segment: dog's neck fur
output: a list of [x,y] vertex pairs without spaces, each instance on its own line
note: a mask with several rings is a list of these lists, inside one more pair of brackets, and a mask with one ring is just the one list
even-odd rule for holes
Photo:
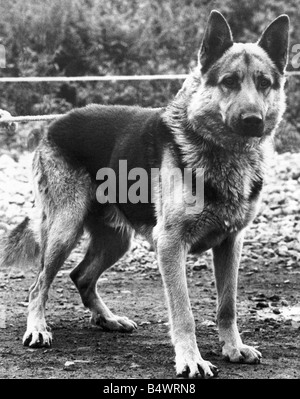
[[[244,156],[251,153],[252,151],[259,152],[263,151],[265,142],[270,142],[269,137],[257,138],[247,138],[240,136],[234,135],[230,132],[230,128],[224,124],[221,126],[219,122],[216,127],[215,115],[206,112],[203,116],[199,115],[198,126],[195,128],[189,120],[188,115],[188,111],[186,105],[198,86],[201,79],[200,74],[196,72],[187,79],[182,88],[177,94],[175,98],[166,109],[163,115],[163,120],[172,131],[174,135],[175,140],[184,153],[186,166],[194,167],[196,162],[202,158],[204,152],[212,153],[222,155],[240,154]],[[203,132],[209,132],[209,134],[204,135]],[[201,154],[197,149],[201,147]],[[226,136],[226,140],[222,139]]]
[[[163,115],[163,119],[173,133],[175,141],[181,150],[183,157],[183,166],[189,168],[203,168],[205,172],[205,181],[218,181],[221,187],[225,185],[224,190],[229,193],[237,191],[231,187],[230,181],[234,181],[233,186],[239,181],[247,193],[246,182],[248,182],[250,191],[250,183],[260,182],[264,180],[266,165],[266,159],[273,148],[271,136],[260,138],[253,138],[249,139],[233,136],[228,141],[228,131],[224,130],[228,128],[224,124],[221,128],[216,129],[212,115],[200,122],[196,131],[188,119],[188,112],[186,106],[188,97],[192,96],[194,87],[199,84],[199,75],[192,75],[192,79],[186,82],[173,101],[166,109]],[[203,133],[209,130],[210,134],[204,136]],[[227,172],[231,173],[232,180]],[[201,123],[203,123],[203,129],[201,129]],[[222,140],[223,134],[226,140]],[[214,174],[214,178],[210,177]]]
[[[223,126],[218,125],[216,129],[215,115],[205,115],[199,118],[197,129],[189,122],[188,111],[186,105],[190,102],[186,99],[192,96],[201,79],[200,75],[197,71],[187,79],[182,88],[177,94],[175,98],[166,109],[162,117],[164,121],[171,130],[174,136],[175,141],[180,148],[184,157],[183,161],[186,167],[200,167],[205,157],[221,158],[225,163],[227,158],[232,162],[233,156],[238,160],[239,156],[251,159],[254,154],[256,159],[258,152],[261,156],[261,162],[265,154],[272,145],[272,136],[267,136],[260,138],[246,138],[239,136],[233,135],[229,132],[230,128],[223,124]],[[209,134],[204,135],[203,132],[209,132]],[[226,136],[226,140],[222,139]]]

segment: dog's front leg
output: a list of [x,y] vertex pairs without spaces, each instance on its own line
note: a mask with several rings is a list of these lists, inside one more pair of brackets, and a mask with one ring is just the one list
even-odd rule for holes
[[243,241],[243,233],[239,233],[231,236],[224,240],[220,245],[213,248],[215,275],[218,297],[217,319],[219,331],[219,338],[222,345],[222,353],[230,362],[260,363],[261,353],[249,345],[244,345],[239,334],[236,319],[236,299],[237,291],[238,271]]
[[195,378],[197,377],[210,378],[217,374],[217,368],[209,362],[204,360],[201,356],[197,345],[195,333],[195,324],[191,309],[189,298],[186,278],[185,263],[187,251],[186,245],[180,242],[180,239],[169,231],[160,233],[156,241],[157,245],[158,261],[164,284],[167,299],[171,329],[171,338],[175,349],[176,359],[176,369],[177,375],[186,377]]

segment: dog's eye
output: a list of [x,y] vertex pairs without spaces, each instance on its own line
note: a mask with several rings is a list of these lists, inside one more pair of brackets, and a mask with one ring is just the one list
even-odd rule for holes
[[259,87],[264,90],[265,89],[266,89],[271,86],[271,83],[269,79],[265,78],[261,78],[259,82]]
[[226,87],[231,88],[235,86],[236,84],[236,79],[233,77],[226,77],[228,78],[224,78],[222,82]]

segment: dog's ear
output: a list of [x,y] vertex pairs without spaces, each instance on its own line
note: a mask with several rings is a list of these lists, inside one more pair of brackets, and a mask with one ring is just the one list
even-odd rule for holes
[[277,18],[266,28],[258,42],[258,45],[264,49],[277,67],[281,74],[283,73],[286,66],[288,57],[289,35],[289,17],[284,14]]
[[222,14],[217,11],[213,10],[210,15],[204,35],[204,36],[198,57],[202,73],[205,73],[214,62],[220,58],[227,49],[233,45],[233,40],[231,31],[229,26],[226,20]]

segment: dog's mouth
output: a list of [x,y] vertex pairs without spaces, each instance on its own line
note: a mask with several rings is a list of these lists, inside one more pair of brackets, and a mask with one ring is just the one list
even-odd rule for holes
[[254,114],[256,115],[249,115],[245,114],[245,115],[240,116],[238,120],[235,120],[234,126],[233,127],[233,131],[234,131],[236,135],[241,136],[245,138],[251,138],[256,137],[260,138],[264,136],[265,132],[265,124],[263,119],[260,115]]
[[233,127],[235,128],[230,127],[230,131],[232,132],[232,137],[235,137],[237,140],[239,136],[244,141],[245,139],[246,141],[248,137],[250,139],[253,138],[261,138],[266,135],[266,132],[264,127],[258,128],[260,129],[250,128],[244,128],[239,125],[237,126]]
[[263,118],[260,113],[256,112],[256,113],[242,113],[239,119],[239,123],[241,130],[242,134],[247,137],[262,137],[264,133],[264,122]]
[[260,138],[264,136],[264,128],[259,128],[261,129],[245,129],[241,130],[243,137],[256,137]]

